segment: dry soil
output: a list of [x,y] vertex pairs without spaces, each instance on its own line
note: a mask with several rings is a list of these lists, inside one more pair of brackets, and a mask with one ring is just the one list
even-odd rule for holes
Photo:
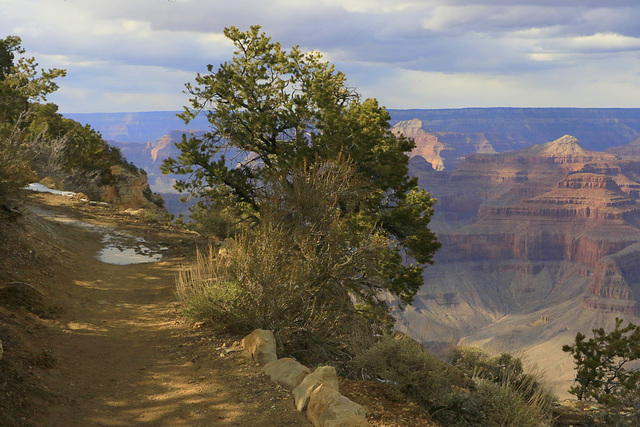
[[[181,317],[180,305],[174,292],[174,277],[178,268],[192,256],[197,245],[204,246],[209,244],[197,236],[138,219],[109,207],[90,205],[78,199],[46,194],[25,193],[23,203],[0,218],[0,336],[4,346],[4,355],[0,363],[0,411],[3,415],[2,425],[73,426],[309,426],[307,419],[294,409],[290,392],[270,382],[239,347],[239,337],[214,335],[206,324],[194,324]],[[102,248],[101,232],[78,225],[78,221],[104,227],[111,227],[145,239],[148,244],[168,247],[161,262],[126,265],[109,264],[98,261],[95,255]],[[416,405],[386,401],[378,386],[343,381],[344,393],[369,409],[371,424],[381,426],[409,426],[432,425]]]

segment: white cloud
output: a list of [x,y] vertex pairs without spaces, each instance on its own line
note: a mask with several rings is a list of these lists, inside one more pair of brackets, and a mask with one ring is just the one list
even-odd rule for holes
[[636,50],[640,49],[640,38],[625,36],[611,32],[609,33],[598,33],[593,35],[568,38],[566,41],[567,47],[573,47],[583,51],[613,51]]
[[561,74],[550,71],[521,76],[409,71],[398,70],[393,77],[365,85],[365,94],[382,99],[387,107],[404,109],[419,108],[504,107],[619,107],[636,108],[640,97],[640,75],[632,76],[614,72],[616,68],[624,65],[618,63],[609,65],[597,72],[581,70],[580,67],[568,68]]

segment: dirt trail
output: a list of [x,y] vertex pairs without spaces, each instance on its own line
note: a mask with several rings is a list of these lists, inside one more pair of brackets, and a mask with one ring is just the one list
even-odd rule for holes
[[[208,243],[193,235],[146,222],[105,206],[93,206],[76,199],[48,194],[25,193],[20,215],[0,212],[0,338],[5,349],[0,364],[0,426],[72,427],[81,426],[254,426],[265,427],[310,426],[308,419],[294,408],[291,392],[271,382],[239,347],[239,336],[215,335],[209,325],[193,324],[184,320],[174,290],[174,274],[181,264],[195,254],[196,245],[207,247]],[[390,401],[385,395],[382,382],[341,380],[340,390],[345,396],[370,409],[369,423],[378,427],[430,426],[434,425],[414,402]],[[168,247],[161,262],[125,265],[106,264],[96,259],[106,227],[145,239],[148,247]],[[78,226],[79,222],[89,223],[99,227]]]
[[118,227],[153,242],[161,242],[170,247],[169,255],[174,257],[155,263],[116,265],[100,262],[94,256],[101,247],[101,234],[58,221],[53,224],[69,258],[47,289],[48,303],[60,305],[65,311],[56,318],[44,321],[46,327],[37,331],[38,339],[53,359],[52,367],[38,370],[37,374],[51,396],[29,422],[39,426],[131,426],[135,425],[172,426],[302,426],[310,423],[292,407],[290,393],[267,381],[242,351],[232,351],[238,337],[218,337],[181,319],[174,291],[174,274],[183,258],[174,256],[189,250],[189,238],[176,232],[137,226],[121,217],[102,214],[99,207],[78,209],[58,196],[35,196],[39,204],[64,216]]

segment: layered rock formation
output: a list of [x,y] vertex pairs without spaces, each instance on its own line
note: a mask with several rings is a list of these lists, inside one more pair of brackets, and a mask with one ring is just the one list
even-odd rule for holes
[[[500,154],[472,154],[451,173],[411,168],[422,186],[438,199],[432,225],[443,245],[436,257],[436,264],[425,271],[425,283],[411,308],[401,315],[398,327],[427,344],[463,341],[497,350],[522,351],[543,364],[554,363],[552,375],[563,381],[563,390],[572,377],[572,360],[560,350],[562,345],[571,343],[577,332],[589,332],[590,328],[612,325],[616,315],[637,321],[640,298],[640,209],[638,191],[640,180],[640,163],[621,155],[586,150],[570,135],[554,141],[513,152]],[[419,165],[420,161],[414,158],[410,165]]]
[[[577,136],[583,147],[593,150],[603,151],[613,147],[627,144],[640,136],[640,109],[585,109],[563,108],[470,108],[466,109],[434,110],[390,110],[395,133],[402,133],[415,139],[417,146],[412,155],[421,155],[437,170],[454,170],[469,153],[499,153],[519,150],[535,144],[540,144],[557,138],[566,133]],[[626,147],[639,153],[640,141],[636,141],[635,148]]]
[[[567,132],[579,138],[582,146],[592,150],[604,150],[610,147],[620,146],[640,137],[640,109],[516,108],[468,108],[436,110],[423,109],[409,110],[389,110],[394,131],[415,138],[417,146],[413,154],[424,160],[419,164],[423,169],[427,167],[440,171],[452,171],[463,162],[467,155],[477,153],[500,153],[517,150],[556,139]],[[147,172],[151,190],[176,203],[167,203],[172,214],[185,213],[186,208],[177,201],[179,197],[175,196],[173,186],[176,176],[163,176],[159,169],[164,158],[178,156],[173,142],[180,140],[184,132],[200,134],[211,126],[204,115],[199,115],[187,125],[176,116],[177,112],[158,112],[71,114],[65,116],[98,130],[110,144],[118,146],[129,161]]]
[[497,153],[484,133],[437,132],[425,129],[424,123],[418,119],[406,120],[393,125],[392,132],[397,135],[402,134],[415,140],[416,148],[412,151],[411,156],[420,156],[432,165],[433,169],[440,171],[453,169],[464,160],[464,156],[471,153]]

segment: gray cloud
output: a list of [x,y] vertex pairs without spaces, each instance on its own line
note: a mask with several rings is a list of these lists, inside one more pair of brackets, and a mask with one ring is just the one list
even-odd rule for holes
[[[322,1],[280,0],[216,0],[154,0],[67,1],[31,0],[32,10],[26,13],[21,0],[7,0],[3,6],[6,11],[0,18],[0,28],[21,36],[29,53],[43,57],[42,65],[66,67],[69,71],[67,94],[93,93],[97,96],[126,99],[125,93],[143,94],[156,109],[176,109],[180,106],[157,105],[163,98],[172,103],[179,98],[183,85],[209,64],[216,65],[230,58],[233,48],[220,36],[224,27],[232,25],[245,29],[254,24],[261,24],[267,33],[286,47],[298,44],[305,50],[319,50],[346,72],[352,84],[385,94],[400,108],[402,95],[384,87],[406,88],[406,99],[414,99],[419,92],[406,86],[407,79],[429,86],[419,75],[436,77],[440,85],[446,84],[445,75],[466,87],[475,78],[479,85],[489,87],[496,82],[518,94],[518,99],[504,105],[526,105],[526,88],[530,87],[529,99],[539,103],[540,93],[553,93],[534,86],[532,82],[565,93],[564,100],[572,98],[566,90],[563,74],[579,71],[585,82],[612,91],[613,78],[635,85],[640,69],[638,54],[640,47],[640,4],[633,0],[592,1],[554,0],[382,0],[326,0]],[[572,97],[578,102],[587,103],[584,93]],[[456,88],[450,88],[456,99],[462,99]],[[479,90],[469,89],[478,103]],[[425,108],[434,98],[424,95]],[[604,98],[593,91],[594,102]],[[608,64],[627,67],[610,70]],[[97,101],[91,101],[92,108],[97,108]]]

